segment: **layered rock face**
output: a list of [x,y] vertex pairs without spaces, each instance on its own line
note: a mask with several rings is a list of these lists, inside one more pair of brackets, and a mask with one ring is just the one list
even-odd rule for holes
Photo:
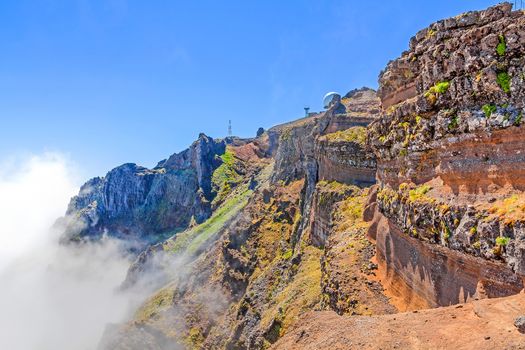
[[92,179],[82,186],[78,195],[71,200],[65,218],[60,221],[66,226],[65,240],[75,240],[85,238],[96,238],[105,233],[109,235],[128,240],[149,241],[156,241],[164,235],[168,236],[187,227],[192,219],[199,224],[211,215],[212,208],[211,203],[216,194],[212,189],[212,174],[223,162],[219,156],[225,153],[227,143],[223,140],[215,140],[201,133],[198,139],[186,150],[160,162],[155,168],[149,169],[132,164],[125,164],[110,171],[105,177]]
[[335,113],[331,119],[330,123],[324,133],[332,133],[350,128],[356,126],[366,127],[371,122],[379,117],[381,112],[380,99],[379,99],[375,90],[364,87],[362,88],[353,90],[344,95],[340,101],[344,108]]
[[[375,91],[367,88],[361,88],[350,92],[326,111],[303,119],[271,128],[268,132],[272,144],[271,149],[280,151],[275,153],[276,166],[275,173],[273,177],[274,181],[296,179],[305,175],[310,176],[317,171],[318,165],[330,163],[322,159],[324,147],[334,147],[340,149],[341,154],[331,162],[343,162],[342,168],[346,168],[345,162],[356,167],[375,167],[373,162],[360,161],[363,157],[361,153],[366,133],[363,129],[358,129],[354,132],[342,133],[337,132],[356,127],[364,128],[379,117],[380,103]],[[321,170],[322,176],[328,176],[328,170]],[[355,157],[355,161],[346,160]],[[325,135],[328,139],[320,137]],[[371,155],[367,160],[373,159]]]
[[379,94],[385,114],[381,119],[370,126],[370,143],[377,157],[377,177],[379,184],[377,208],[370,236],[377,239],[378,261],[394,291],[404,299],[403,303],[414,307],[446,305],[464,301],[475,296],[493,297],[514,294],[522,288],[525,274],[525,210],[524,201],[525,157],[525,129],[522,117],[525,110],[525,14],[521,11],[512,12],[510,4],[506,3],[478,12],[471,12],[436,23],[418,33],[410,42],[410,50],[388,65],[380,77]]
[[322,248],[326,246],[329,237],[335,224],[333,216],[334,208],[335,204],[350,196],[355,190],[353,187],[344,185],[337,182],[329,182],[322,180],[317,183],[312,202],[310,217],[311,217],[310,240],[315,245]]
[[367,134],[366,128],[370,123],[379,118],[381,109],[380,102],[375,91],[367,88],[362,88],[351,91],[342,98],[341,103],[345,108],[345,114],[334,114],[323,135],[317,138],[314,149],[315,157],[318,164],[318,172],[319,180],[334,181],[361,186],[368,186],[375,183],[376,162],[373,153],[366,144]]
[[[275,167],[272,177],[272,182],[282,181],[286,183],[301,178],[305,179],[304,195],[302,213],[308,213],[301,222],[299,232],[310,234],[313,240],[328,234],[317,229],[322,227],[322,218],[318,217],[318,209],[314,202],[314,194],[316,190],[316,184],[319,180],[330,181],[336,181],[346,184],[354,184],[366,187],[375,182],[375,160],[373,154],[366,151],[366,126],[379,117],[380,103],[374,90],[362,88],[350,92],[341,99],[335,102],[327,111],[293,122],[277,126],[268,130],[270,141],[270,149],[274,149]],[[320,211],[330,212],[331,206],[324,206]]]
[[[469,13],[436,23],[418,33],[411,41],[409,51],[404,53],[402,57],[390,63],[381,75],[379,92],[386,114],[372,129],[372,143],[382,161],[378,171],[378,179],[395,185],[407,181],[421,183],[438,176],[448,185],[462,192],[474,193],[487,190],[488,185],[501,186],[508,182],[518,189],[523,189],[520,178],[524,178],[521,167],[507,168],[509,163],[517,165],[523,162],[518,134],[525,105],[525,90],[523,82],[525,57],[525,16],[522,11],[511,12],[511,4],[503,4],[484,11]],[[502,133],[493,133],[502,129],[508,129],[509,137],[502,137]],[[486,171],[493,164],[499,167],[496,171]],[[517,182],[508,180],[516,178]]]
[[318,174],[320,180],[332,181],[363,186],[369,186],[375,183],[376,163],[373,153],[365,147],[366,133],[366,127],[355,126],[348,129],[323,136],[318,139],[315,146],[315,151],[318,164]]

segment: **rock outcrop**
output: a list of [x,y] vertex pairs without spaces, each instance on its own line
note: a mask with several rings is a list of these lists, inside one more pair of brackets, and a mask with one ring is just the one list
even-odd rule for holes
[[525,84],[523,80],[525,57],[525,14],[521,11],[512,12],[510,4],[506,3],[478,12],[471,12],[436,23],[418,33],[410,42],[410,50],[388,65],[380,77],[379,94],[386,114],[370,127],[370,143],[377,156],[377,178],[380,186],[377,198],[377,208],[371,236],[377,240],[378,260],[392,289],[408,304],[423,306],[450,305],[477,296],[493,297],[514,294],[523,288],[525,257],[525,214],[523,186],[525,163],[523,152],[525,142],[522,116],[525,111]]
[[92,179],[82,186],[78,195],[71,200],[65,217],[61,221],[66,230],[63,240],[80,240],[84,238],[95,239],[105,234],[130,241],[145,242],[155,242],[187,227],[193,219],[197,223],[203,222],[211,215],[213,198],[217,195],[212,188],[212,174],[223,162],[220,157],[226,151],[226,142],[222,140],[215,140],[201,133],[198,139],[186,150],[160,162],[155,168],[149,169],[133,164],[125,164],[110,171],[105,177]]
[[328,134],[318,138],[315,147],[315,152],[318,165],[318,175],[320,180],[333,181],[361,186],[369,186],[375,183],[376,161],[372,153],[365,145],[367,133],[366,128],[361,126],[353,126],[348,129]]

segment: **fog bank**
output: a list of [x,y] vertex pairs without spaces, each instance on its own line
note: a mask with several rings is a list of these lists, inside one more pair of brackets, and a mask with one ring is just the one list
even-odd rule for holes
[[0,349],[21,350],[60,350],[95,349],[102,333],[107,323],[123,321],[135,307],[141,297],[130,292],[126,294],[116,291],[125,276],[129,263],[128,257],[123,254],[118,242],[106,238],[99,243],[75,247],[59,246],[57,242],[60,232],[53,232],[50,228],[58,217],[64,214],[70,197],[78,191],[78,185],[74,179],[73,168],[62,156],[55,154],[0,161],[0,345]]

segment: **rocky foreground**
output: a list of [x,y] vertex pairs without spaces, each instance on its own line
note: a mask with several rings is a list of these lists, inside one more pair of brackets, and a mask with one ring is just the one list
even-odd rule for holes
[[65,229],[64,242],[95,240],[106,234],[134,243],[130,250],[138,253],[122,288],[154,287],[155,291],[127,324],[110,326],[100,343],[100,349],[323,349],[379,348],[420,349],[518,349],[525,347],[524,305],[525,247],[525,112],[525,14],[506,3],[478,12],[471,12],[433,24],[412,37],[409,50],[388,65],[380,75],[378,92],[363,87],[333,101],[326,111],[263,131],[252,139],[229,138],[218,140],[203,135],[187,150],[169,157],[151,170],[128,163],[86,183],[71,203],[61,223]]

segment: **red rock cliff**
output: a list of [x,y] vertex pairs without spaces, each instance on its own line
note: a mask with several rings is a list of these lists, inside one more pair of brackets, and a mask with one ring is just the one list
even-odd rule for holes
[[523,11],[512,11],[511,4],[506,3],[478,12],[471,12],[435,23],[418,33],[410,42],[410,49],[381,72],[379,94],[384,112],[382,118],[370,127],[370,143],[377,157],[377,178],[379,185],[373,229],[370,233],[377,241],[377,258],[392,289],[408,303],[436,306],[460,302],[474,296],[499,296],[517,293],[523,286],[522,278],[525,274],[525,130],[522,121],[525,104],[525,15]]

